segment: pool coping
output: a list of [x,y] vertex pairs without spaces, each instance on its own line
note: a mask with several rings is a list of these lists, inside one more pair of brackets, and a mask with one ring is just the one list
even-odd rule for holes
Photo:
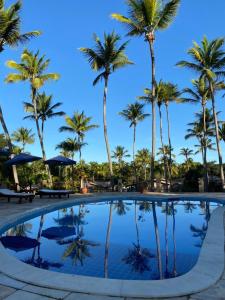
[[[148,298],[163,298],[184,296],[197,293],[208,288],[217,282],[221,277],[224,271],[224,217],[225,207],[218,207],[212,213],[207,232],[197,263],[189,272],[177,278],[162,280],[140,281],[108,279],[57,273],[33,267],[22,262],[10,255],[0,242],[0,271],[10,277],[19,281],[41,287],[65,291],[89,294],[119,297]],[[23,220],[29,217],[39,216],[42,212],[47,213],[56,209],[82,203],[89,203],[99,201],[109,201],[115,198],[119,200],[134,199],[147,199],[152,201],[165,200],[171,201],[186,200],[190,201],[197,200],[216,200],[211,198],[202,196],[193,198],[186,196],[163,197],[159,196],[142,196],[138,195],[132,196],[120,196],[103,196],[79,198],[56,204],[50,204],[40,208],[32,209],[27,212],[17,214],[11,217],[7,217],[6,221],[0,223],[0,232],[4,231],[17,221]],[[215,201],[219,203],[223,202],[219,200]]]

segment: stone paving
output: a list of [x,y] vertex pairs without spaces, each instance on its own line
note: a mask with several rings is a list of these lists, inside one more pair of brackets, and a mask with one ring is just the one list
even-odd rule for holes
[[[82,294],[76,293],[72,293],[65,291],[55,290],[36,286],[17,281],[8,277],[2,273],[0,273],[0,300],[4,299],[9,300],[41,300],[54,299],[77,300],[145,300],[147,299],[133,298],[127,298],[111,297],[95,295]],[[7,201],[0,199],[0,219],[5,219],[9,216],[15,215],[34,208],[39,208],[48,204],[52,204],[62,202],[64,201],[66,203],[67,200],[50,199],[38,199],[38,198],[34,200],[34,203],[24,203],[20,205],[13,201],[11,203],[7,203]],[[161,298],[161,300],[225,300],[225,272],[221,279],[213,286],[203,292],[183,297],[169,298]],[[216,199],[225,200],[225,195],[221,193],[219,194],[211,194],[213,193],[207,195],[208,197]],[[201,194],[196,194],[186,194],[193,197],[201,195],[202,196],[206,196],[205,194]],[[73,196],[78,199],[82,196],[79,195]],[[173,195],[169,194],[170,198]],[[165,197],[169,195],[164,194]],[[107,197],[109,194],[107,192]],[[157,300],[152,298],[151,298],[153,300]]]

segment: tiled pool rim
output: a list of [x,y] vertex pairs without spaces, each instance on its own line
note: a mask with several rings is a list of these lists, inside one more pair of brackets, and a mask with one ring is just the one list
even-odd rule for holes
[[[0,271],[10,277],[19,281],[41,287],[65,291],[74,292],[97,295],[104,295],[117,297],[150,298],[161,298],[176,297],[193,294],[199,292],[208,288],[217,282],[222,276],[224,269],[224,217],[225,207],[219,207],[214,210],[211,216],[207,233],[196,265],[188,273],[176,278],[163,280],[137,281],[107,279],[58,273],[36,268],[20,261],[9,254],[0,242]],[[127,200],[144,199],[152,201],[171,201],[186,200],[190,201],[201,200],[207,201],[211,200],[214,201],[212,198],[200,197],[189,198],[184,196],[174,197],[140,196],[127,196],[88,197],[77,199],[72,199],[63,203],[56,204],[30,210],[24,213],[17,214],[11,217],[7,217],[7,221],[0,223],[0,233],[4,232],[8,228],[15,224],[45,213],[64,207],[85,203],[115,200]],[[220,200],[215,200],[215,202],[220,202]]]

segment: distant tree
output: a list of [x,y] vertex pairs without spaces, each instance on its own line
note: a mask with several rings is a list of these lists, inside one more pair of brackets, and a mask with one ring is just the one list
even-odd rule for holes
[[[36,98],[37,106],[37,110],[38,118],[41,122],[41,131],[43,142],[44,140],[44,126],[47,119],[51,119],[56,117],[65,115],[64,111],[59,111],[55,112],[55,110],[59,108],[62,104],[61,102],[58,102],[54,104],[52,102],[53,95],[47,96],[44,91],[44,93],[40,94],[37,95],[37,100]],[[24,108],[27,113],[29,113],[29,115],[25,116],[24,119],[28,119],[35,120],[35,117],[34,106],[32,103],[24,102]]]
[[32,129],[30,129],[23,127],[21,127],[14,131],[12,135],[12,140],[14,141],[22,144],[22,152],[24,152],[26,144],[33,144],[35,140],[35,136],[32,132]]
[[146,120],[144,119],[150,115],[145,113],[144,112],[144,104],[141,104],[137,102],[133,103],[135,104],[129,104],[126,109],[119,113],[124,119],[130,122],[130,127],[133,127],[134,132],[133,133],[133,161],[135,161],[135,155],[136,137],[136,128],[138,123],[144,120]]
[[[95,124],[90,124],[92,119],[92,117],[87,117],[84,113],[84,111],[80,112],[82,113],[77,112],[76,111],[72,117],[67,116],[65,117],[66,125],[61,127],[60,127],[59,131],[62,132],[69,132],[77,135],[77,140],[80,145],[83,144],[85,135],[87,132],[95,128],[98,128],[99,126]],[[79,149],[80,157],[80,161],[81,159],[81,148],[83,147],[80,147]]]
[[117,146],[113,152],[112,158],[116,159],[118,162],[120,169],[122,166],[122,165],[124,158],[126,158],[130,157],[129,152],[128,154],[128,150],[124,149],[126,148],[122,146]]

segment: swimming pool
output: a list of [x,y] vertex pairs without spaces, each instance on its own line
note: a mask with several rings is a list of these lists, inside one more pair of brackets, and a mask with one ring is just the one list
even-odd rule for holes
[[9,229],[1,238],[4,245],[10,253],[25,262],[39,268],[65,273],[105,278],[135,280],[165,279],[182,275],[188,272],[194,266],[197,261],[202,243],[206,233],[211,212],[219,205],[212,202],[189,201],[167,202],[161,201],[153,202],[139,199],[135,200],[116,200],[112,201],[82,204],[48,213],[25,222]]

